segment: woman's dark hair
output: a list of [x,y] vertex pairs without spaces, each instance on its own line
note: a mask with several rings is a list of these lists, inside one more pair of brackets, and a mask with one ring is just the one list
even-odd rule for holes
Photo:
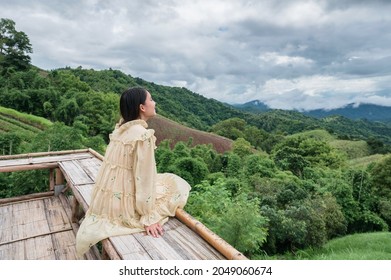
[[138,119],[140,114],[140,105],[145,103],[147,96],[147,90],[143,88],[139,87],[133,87],[128,89],[123,92],[120,98],[120,112],[123,119],[123,123],[134,120]]

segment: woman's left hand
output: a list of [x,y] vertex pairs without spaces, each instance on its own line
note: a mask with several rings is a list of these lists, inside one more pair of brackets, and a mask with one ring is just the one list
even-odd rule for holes
[[151,235],[156,238],[162,236],[163,234],[163,230],[162,226],[158,223],[156,223],[149,226],[144,226],[146,231],[147,235]]

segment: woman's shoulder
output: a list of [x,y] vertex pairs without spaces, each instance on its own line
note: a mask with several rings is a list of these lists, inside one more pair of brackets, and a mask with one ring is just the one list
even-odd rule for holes
[[155,137],[154,136],[155,130],[146,128],[148,127],[147,123],[143,120],[133,120],[135,121],[130,121],[123,124],[119,126],[118,125],[112,135],[113,138],[118,138],[122,140],[124,142],[135,141],[139,140],[144,141],[148,139]]

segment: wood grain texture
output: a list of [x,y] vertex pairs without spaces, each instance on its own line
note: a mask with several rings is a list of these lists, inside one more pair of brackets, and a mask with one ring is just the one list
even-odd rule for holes
[[[4,200],[0,200],[0,260],[15,259],[40,259],[67,260],[78,259],[75,247],[75,237],[80,224],[72,222],[73,213],[71,205],[72,199],[76,199],[84,212],[88,210],[94,185],[103,157],[91,149],[86,150],[66,151],[0,157],[0,172],[7,172],[11,170],[24,170],[38,168],[57,168],[55,179],[62,182],[65,180],[72,193],[67,193],[72,197],[67,197],[63,192],[54,197],[54,192],[36,194]],[[144,232],[127,235],[111,237],[102,241],[104,256],[100,256],[95,246],[81,259],[98,259],[102,258],[132,260],[214,260],[231,259],[232,255],[245,258],[217,235],[209,230],[184,211],[180,209],[178,217],[171,217],[163,227],[165,232],[161,238],[154,238],[145,234]]]

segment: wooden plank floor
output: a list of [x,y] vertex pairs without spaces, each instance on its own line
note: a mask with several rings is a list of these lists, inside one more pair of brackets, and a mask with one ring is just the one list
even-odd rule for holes
[[143,233],[114,237],[109,238],[112,242],[116,250],[122,257],[124,259],[135,260],[133,259],[156,260],[163,260],[167,259],[176,260],[197,260],[204,259],[213,260],[226,259],[204,240],[176,218],[170,218],[168,222],[163,226],[164,234],[161,238],[154,238]]
[[[75,232],[71,222],[71,210],[69,202],[65,195],[61,194],[60,196],[46,196],[41,198],[25,200],[2,205],[0,205],[0,260],[74,260],[78,259],[75,247]],[[96,259],[97,255],[89,253],[82,259]]]
[[[0,205],[0,259],[78,259],[75,250],[75,234],[79,225],[72,222],[72,213],[69,200],[62,192],[59,196],[49,196],[21,201],[15,201]],[[170,259],[192,260],[199,259],[226,259],[226,257],[181,221],[173,217],[163,226],[165,233],[162,238],[153,238],[142,233],[108,238],[108,243],[113,249],[112,256],[116,258],[133,260],[142,259],[155,259],[159,260]],[[7,172],[15,167],[24,166],[32,167],[41,164],[48,164],[60,168],[65,178],[67,186],[72,190],[73,194],[85,212],[88,208],[95,179],[101,165],[102,157],[93,151],[80,150],[74,152],[44,153],[37,155],[9,156],[0,157],[0,172]],[[85,259],[97,259],[96,248],[94,247],[85,255]]]
[[[160,238],[154,238],[141,233],[123,236],[111,237],[109,239],[119,256],[123,259],[155,259],[159,260],[170,259],[181,259],[185,260],[206,259],[226,259],[223,255],[191,229],[175,218],[170,218],[166,225],[164,225],[165,234]],[[74,193],[78,193],[83,201],[86,209],[90,203],[92,191],[97,173],[102,162],[95,158],[81,158],[68,161],[63,161],[59,163],[60,168],[69,182],[71,182],[71,187]]]

